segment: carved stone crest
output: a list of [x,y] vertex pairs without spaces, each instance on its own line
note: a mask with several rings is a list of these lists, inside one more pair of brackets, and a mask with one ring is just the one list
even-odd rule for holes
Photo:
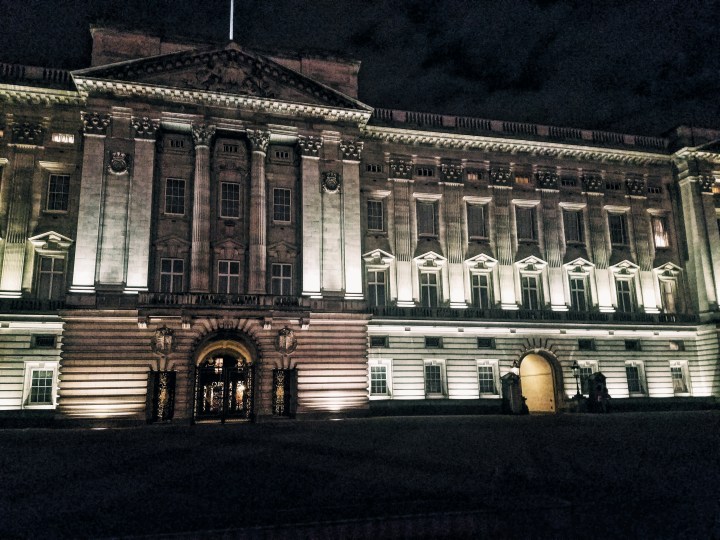
[[263,77],[260,69],[253,66],[241,68],[238,62],[238,53],[234,51],[226,51],[195,71],[194,77],[186,78],[184,82],[186,86],[193,88],[201,87],[207,91],[216,92],[225,92],[271,98],[276,97],[270,85]]
[[45,128],[39,123],[23,122],[25,123],[14,124],[12,127],[12,142],[16,144],[37,145],[42,145],[44,137]]
[[341,141],[339,146],[342,156],[343,160],[350,160],[359,161],[363,147],[363,142],[359,141]]
[[311,157],[318,157],[321,148],[323,144],[323,140],[321,137],[303,136],[302,135],[298,137],[298,145],[300,152],[302,156]]
[[128,154],[123,152],[112,152],[110,158],[109,164],[107,169],[109,173],[117,175],[126,174],[129,170],[130,158]]
[[174,331],[164,326],[155,331],[151,339],[151,348],[154,353],[163,356],[169,355],[175,349],[174,338]]
[[130,121],[136,138],[149,139],[154,139],[158,128],[159,128],[159,122],[148,117],[143,117],[141,118],[135,117]]
[[275,340],[275,347],[277,351],[284,355],[290,354],[296,350],[297,346],[297,340],[292,329],[291,331],[287,326],[278,331],[278,334]]
[[412,177],[412,173],[413,169],[411,162],[400,159],[390,159],[390,177],[393,178],[408,179]]
[[110,124],[110,115],[106,114],[101,114],[94,112],[87,112],[82,114],[83,129],[86,134],[94,134],[105,135]]
[[336,193],[340,190],[341,179],[339,174],[335,172],[325,172],[322,176],[322,186],[324,190],[329,193]]

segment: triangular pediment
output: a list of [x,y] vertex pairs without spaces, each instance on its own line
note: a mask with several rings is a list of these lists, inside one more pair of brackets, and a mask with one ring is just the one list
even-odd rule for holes
[[36,250],[41,251],[45,250],[50,251],[67,251],[72,244],[73,240],[61,234],[54,231],[49,231],[27,239],[34,246]]
[[493,269],[498,263],[498,261],[486,253],[483,252],[477,255],[466,260],[465,263],[468,267],[473,268],[480,270]]
[[371,265],[386,265],[391,263],[395,258],[392,254],[388,252],[381,249],[374,249],[367,252],[362,256],[366,264]]
[[[373,110],[359,101],[233,42],[229,42],[225,47],[177,52],[75,71],[71,74],[82,93],[109,92],[123,95],[129,92],[135,95],[149,95],[154,93],[139,87],[151,87],[157,89],[166,89],[166,99],[183,98],[183,93],[194,92],[239,96],[293,103],[355,110],[369,113]],[[104,81],[103,85],[95,82]]]
[[595,265],[586,259],[582,257],[578,257],[571,261],[564,264],[564,265],[569,271],[579,273],[586,273],[593,269]]
[[279,260],[288,260],[295,257],[297,254],[297,247],[294,245],[284,241],[280,241],[275,243],[268,246],[267,251],[268,255]]

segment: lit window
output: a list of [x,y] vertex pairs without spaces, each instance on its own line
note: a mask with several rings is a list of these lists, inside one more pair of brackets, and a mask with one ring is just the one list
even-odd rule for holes
[[517,236],[518,241],[537,241],[536,211],[534,207],[530,207],[516,206],[516,214]]
[[273,220],[276,222],[291,222],[291,190],[286,188],[273,188]]
[[540,295],[541,291],[538,276],[534,275],[522,275],[521,280],[522,304],[523,308],[531,310],[536,310],[541,308]]
[[46,209],[49,211],[63,212],[68,210],[69,200],[69,183],[70,177],[67,175],[61,175],[51,174],[49,177],[47,197],[47,204]]
[[292,295],[292,264],[273,263],[271,269],[271,290],[273,295]]
[[671,340],[669,343],[669,349],[675,351],[684,351],[685,349],[685,345],[684,341],[680,340]]
[[65,262],[64,258],[56,257],[40,256],[38,266],[37,289],[37,298],[42,299],[56,300],[61,298],[64,293]]
[[569,280],[571,306],[574,311],[587,311],[588,306],[587,293],[587,279],[583,276],[572,276]]
[[630,395],[644,395],[645,393],[644,375],[642,365],[637,362],[628,362],[625,366],[628,389]]
[[665,313],[677,313],[677,281],[673,279],[661,279],[659,282],[662,307]]
[[218,263],[218,269],[217,292],[224,294],[236,294],[239,292],[240,282],[240,264],[238,261],[220,260]]
[[432,202],[418,201],[416,206],[417,218],[417,228],[418,236],[437,236],[436,205]]
[[57,385],[57,378],[58,362],[25,362],[25,376],[23,392],[23,408],[36,408],[45,409],[54,408],[56,403]]
[[529,185],[530,183],[530,177],[527,175],[522,174],[520,175],[516,174],[515,177],[515,183],[521,185]]
[[221,182],[220,215],[224,218],[236,218],[240,217],[240,185],[236,183]]
[[420,303],[422,307],[438,307],[439,301],[438,274],[433,272],[421,272],[420,277]]
[[67,133],[60,133],[56,132],[52,134],[52,142],[63,144],[74,144],[74,135]]
[[687,373],[686,371],[687,367],[686,363],[676,362],[670,365],[670,369],[674,394],[684,394],[689,392],[687,378]]
[[427,397],[444,397],[445,391],[444,362],[433,360],[425,361],[424,369],[425,381],[425,393]]
[[498,395],[497,372],[496,365],[497,364],[485,361],[478,362],[478,383],[480,396],[494,396]]
[[384,231],[384,222],[383,201],[371,199],[367,201],[367,211],[368,231]]
[[628,238],[626,217],[625,214],[609,213],[608,216],[608,222],[611,244],[614,246],[622,245],[623,246],[628,244]]
[[368,279],[368,302],[371,307],[386,306],[386,291],[387,293],[386,284],[386,272],[383,270],[371,270],[367,272]]
[[181,179],[169,178],[166,181],[165,204],[165,213],[168,214],[184,215],[185,211],[185,180]]
[[161,259],[160,282],[160,292],[175,293],[183,291],[184,265],[183,259],[163,258]]
[[492,286],[491,275],[487,273],[472,273],[471,278],[472,304],[475,307],[485,309],[490,309],[493,303]]
[[471,182],[478,181],[480,176],[478,172],[471,171],[467,171],[467,180]]
[[469,238],[488,238],[487,221],[487,205],[469,204],[467,206],[467,216],[468,234]]
[[666,217],[662,216],[652,216],[652,229],[655,248],[665,248],[669,247],[669,243],[667,221]]
[[627,279],[616,279],[615,283],[616,287],[617,309],[620,312],[625,313],[629,313],[633,312],[635,307],[633,286],[631,280]]
[[563,210],[563,218],[565,237],[566,243],[584,243],[584,231],[583,212],[580,210]]

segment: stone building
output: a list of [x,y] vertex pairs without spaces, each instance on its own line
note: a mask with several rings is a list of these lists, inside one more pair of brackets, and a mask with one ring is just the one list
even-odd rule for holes
[[377,414],[423,410],[500,411],[506,374],[516,375],[530,412],[574,409],[592,389],[593,373],[601,372],[614,403],[628,407],[711,403],[720,391],[718,352],[718,295],[720,291],[720,131],[680,127],[663,138],[373,108],[357,100],[359,62],[331,57],[250,50],[236,43],[206,45],[99,27],[93,29],[92,66],[72,72],[0,63],[0,407],[4,415],[41,418],[227,420],[296,416]]

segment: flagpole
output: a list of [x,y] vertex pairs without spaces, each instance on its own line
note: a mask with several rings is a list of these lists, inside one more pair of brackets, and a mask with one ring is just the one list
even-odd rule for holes
[[229,37],[230,41],[234,41],[234,0],[230,0],[230,18]]

